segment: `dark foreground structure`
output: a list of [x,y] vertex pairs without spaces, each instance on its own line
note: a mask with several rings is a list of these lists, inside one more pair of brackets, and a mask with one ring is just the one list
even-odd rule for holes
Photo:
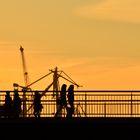
[[[140,91],[79,91],[75,92],[75,96],[74,105],[75,109],[72,117],[67,117],[67,112],[66,107],[62,108],[61,113],[56,117],[55,117],[58,107],[56,100],[56,98],[52,98],[52,91],[46,93],[48,94],[44,94],[40,91],[43,95],[41,99],[41,102],[43,106],[43,110],[42,110],[39,118],[36,118],[33,113],[34,112],[32,95],[29,91],[27,94],[27,100],[23,100],[21,105],[22,112],[18,118],[13,117],[9,118],[6,118],[4,113],[3,115],[3,110],[5,91],[3,91],[0,96],[1,109],[0,110],[0,138],[8,139],[7,137],[11,139],[37,139],[41,140],[56,139],[74,140],[83,138],[87,140],[96,139],[112,139],[110,140],[117,139],[134,139],[135,136],[138,140],[140,136]],[[23,99],[23,92],[19,90],[19,96]],[[11,91],[10,94],[13,100],[13,91]]]
[[136,137],[139,138],[140,130],[140,118],[83,118],[79,117],[81,118],[76,117],[78,118],[23,118],[13,119],[15,118],[8,119],[6,118],[0,119],[0,127],[1,137],[4,133],[4,137],[11,136],[11,138],[15,138],[19,136],[23,138],[23,139],[28,138],[41,138],[50,139],[54,138],[59,139],[78,139],[82,138],[89,139],[96,139],[94,138],[103,139],[112,139],[116,138],[119,139],[123,138],[127,139]]

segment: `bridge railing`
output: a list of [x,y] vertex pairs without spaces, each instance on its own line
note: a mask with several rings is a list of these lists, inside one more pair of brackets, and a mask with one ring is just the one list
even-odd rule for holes
[[[75,109],[74,112],[73,117],[140,117],[140,91],[136,91],[124,90],[125,91],[117,90],[112,91],[102,90],[87,90],[89,91],[83,90],[85,91],[74,91],[74,105]],[[41,117],[54,117],[55,114],[57,110],[57,108],[56,97],[52,95],[54,91],[47,91],[45,95],[42,96],[41,100],[42,106],[43,104],[43,109],[41,113]],[[33,105],[34,91],[27,91],[26,94],[26,100],[22,100],[22,109],[23,111],[23,102],[26,102],[26,110],[27,108],[26,114],[24,114],[24,116],[29,117],[34,117],[33,112]],[[3,106],[5,97],[6,91],[0,91],[0,106]],[[67,111],[64,107],[62,110],[62,117],[66,117]],[[23,91],[18,91],[21,98],[22,99],[23,99]],[[14,91],[10,91],[10,94],[13,100]],[[45,91],[40,91],[39,90],[40,94],[44,92]],[[23,114],[21,114],[21,118],[22,116]]]

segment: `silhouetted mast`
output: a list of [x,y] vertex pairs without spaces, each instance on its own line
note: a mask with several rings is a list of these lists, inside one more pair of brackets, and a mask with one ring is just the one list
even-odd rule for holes
[[27,87],[29,83],[29,79],[26,65],[24,53],[24,50],[22,46],[20,46],[21,55],[22,59],[23,68],[24,78],[25,87]]
[[21,55],[22,59],[23,69],[24,78],[25,88],[23,88],[23,117],[25,117],[27,111],[26,102],[26,90],[28,89],[26,89],[29,83],[29,79],[26,65],[24,53],[24,50],[22,46],[20,46]]
[[[58,93],[59,87],[58,77],[59,78],[58,72],[58,68],[56,67],[53,73],[54,73],[53,76],[53,82],[54,80],[53,85],[53,91],[54,91],[53,95],[56,95],[56,111],[59,110],[60,106],[57,101],[59,100],[59,91]],[[59,112],[58,116],[59,115],[60,118],[62,116],[62,112]]]

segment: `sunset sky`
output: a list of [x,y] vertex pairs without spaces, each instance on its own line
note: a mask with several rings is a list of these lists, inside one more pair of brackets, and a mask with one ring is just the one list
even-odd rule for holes
[[[27,68],[29,74],[30,82],[32,82],[46,74],[49,73],[49,69],[53,69],[57,66],[59,70],[62,70],[66,73],[77,83],[84,86],[78,89],[84,90],[105,89],[109,90],[114,89],[127,89],[136,90],[140,89],[140,0],[0,0],[0,7],[0,62],[1,66],[0,71],[0,89],[3,90],[8,89],[13,90],[13,83],[17,82],[21,85],[24,85],[23,71],[20,51],[19,50],[21,44],[25,51],[25,56]],[[46,88],[49,83],[51,83],[51,79],[46,79],[39,82],[32,88],[42,89]]]

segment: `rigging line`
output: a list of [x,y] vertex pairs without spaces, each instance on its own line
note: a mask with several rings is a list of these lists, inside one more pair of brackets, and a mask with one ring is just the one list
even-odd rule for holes
[[59,76],[66,80],[75,85],[78,87],[79,87],[81,86],[75,83],[76,82],[70,81],[70,80],[66,78],[61,75]]
[[[45,95],[45,94],[54,83],[56,81],[54,81],[42,92],[41,97]],[[33,104],[30,104],[32,105],[28,108],[27,113],[33,106]],[[57,80],[60,76],[59,74],[57,77]]]
[[26,86],[25,88],[27,88],[39,81],[48,76],[53,72],[51,72],[49,73],[44,76],[43,76],[37,80]]
[[64,71],[62,71],[72,82],[76,84],[76,83],[71,77],[70,79],[70,75],[69,77]]
[[[44,96],[45,94],[54,83],[56,81],[54,81],[43,91],[41,96]],[[58,78],[62,75],[58,74],[57,73],[58,77],[57,75],[57,81],[58,79]]]

